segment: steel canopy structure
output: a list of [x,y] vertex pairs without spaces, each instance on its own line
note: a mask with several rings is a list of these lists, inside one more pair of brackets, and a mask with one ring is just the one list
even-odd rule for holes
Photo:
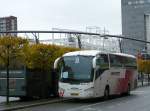
[[103,34],[95,33],[84,32],[80,31],[82,32],[70,31],[44,31],[30,30],[26,30],[24,31],[22,30],[18,31],[0,31],[0,34],[3,34],[8,33],[6,34],[13,33],[30,33],[34,34],[45,33],[56,33],[71,34],[81,34],[90,35],[94,35],[102,37],[108,37],[115,38],[126,39],[140,42],[149,43],[150,43],[150,41],[146,41],[138,39],[132,38],[128,36],[118,35]]
[[121,46],[121,40],[126,39],[128,40],[140,42],[150,44],[150,41],[148,41],[132,38],[131,36],[115,35],[106,34],[92,33],[88,32],[76,31],[43,31],[39,30],[41,31],[37,30],[22,30],[18,31],[0,31],[0,35],[7,34],[9,35],[11,33],[17,33],[17,34],[21,33],[19,34],[23,33],[25,34],[30,33],[34,35],[36,42],[37,43],[39,43],[39,34],[47,34],[45,33],[49,34],[47,33],[54,34],[71,34],[76,35],[78,41],[78,45],[80,49],[82,46],[81,40],[80,39],[81,35],[88,35],[90,36],[91,34],[91,38],[93,36],[97,36],[105,38],[115,38],[119,39],[119,44],[120,50],[122,53]]

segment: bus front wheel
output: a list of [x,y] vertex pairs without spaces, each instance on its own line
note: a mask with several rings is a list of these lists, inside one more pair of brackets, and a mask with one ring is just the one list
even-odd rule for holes
[[109,87],[106,87],[104,93],[104,100],[108,100],[109,98]]

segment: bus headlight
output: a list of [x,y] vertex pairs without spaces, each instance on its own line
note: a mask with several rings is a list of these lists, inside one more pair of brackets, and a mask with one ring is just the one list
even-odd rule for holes
[[59,96],[62,97],[64,96],[65,89],[61,88],[59,88]]
[[63,88],[59,88],[60,93],[61,92],[64,92],[66,90]]

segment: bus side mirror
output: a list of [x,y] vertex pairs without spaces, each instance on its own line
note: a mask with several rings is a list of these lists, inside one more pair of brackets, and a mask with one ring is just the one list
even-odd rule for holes
[[101,59],[95,57],[93,60],[93,68],[97,68],[96,67],[101,65],[101,61],[100,63]]
[[54,63],[54,69],[55,71],[58,67],[58,64],[62,58],[63,57],[60,57],[56,59]]
[[97,57],[93,58],[93,68],[96,68],[96,58]]

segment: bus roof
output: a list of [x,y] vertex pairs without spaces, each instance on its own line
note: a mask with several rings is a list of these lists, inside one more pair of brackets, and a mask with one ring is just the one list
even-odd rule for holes
[[96,50],[84,50],[80,51],[76,51],[67,53],[62,56],[75,56],[79,55],[88,56],[97,56],[95,55],[99,54],[103,52]]
[[128,57],[135,58],[135,56],[123,53],[109,53],[97,50],[84,50],[80,51],[76,51],[67,53],[62,56],[75,56],[79,55],[86,56],[95,56],[99,54],[112,54],[121,56]]
[[123,56],[125,57],[136,58],[135,56],[123,53],[114,53],[112,54]]

